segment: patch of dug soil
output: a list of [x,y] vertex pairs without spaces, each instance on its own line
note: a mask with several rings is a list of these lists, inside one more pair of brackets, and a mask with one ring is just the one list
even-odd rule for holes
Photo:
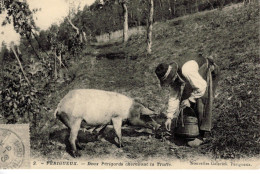
[[[100,140],[98,140],[95,133],[86,131],[85,132],[80,129],[78,137],[79,143],[84,149],[79,152],[83,155],[76,160],[111,159],[131,161],[139,160],[143,162],[156,159],[160,159],[164,161],[170,160],[183,159],[189,159],[200,156],[205,155],[201,153],[193,148],[186,146],[186,143],[177,138],[171,138],[163,139],[159,138],[154,135],[143,132],[139,133],[137,128],[129,127],[123,127],[122,132],[123,147],[121,148],[118,147],[117,140],[112,126],[108,126],[104,132],[103,138]],[[32,158],[45,160],[56,159],[70,160],[75,159],[69,154],[70,147],[68,142],[69,132],[67,129],[61,129],[50,134],[50,141],[45,144],[43,148],[37,149],[32,149]],[[44,153],[44,156],[40,155]]]

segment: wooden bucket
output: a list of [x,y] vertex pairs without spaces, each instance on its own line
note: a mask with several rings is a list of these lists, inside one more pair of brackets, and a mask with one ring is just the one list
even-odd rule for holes
[[181,113],[177,121],[177,124],[175,130],[175,134],[178,136],[188,139],[193,139],[199,136],[199,132],[198,119],[195,114],[195,113],[192,108],[185,108]]

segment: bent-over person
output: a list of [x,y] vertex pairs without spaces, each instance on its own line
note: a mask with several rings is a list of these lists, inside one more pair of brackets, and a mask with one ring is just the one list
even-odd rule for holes
[[[168,103],[168,107],[166,113],[167,119],[165,123],[166,129],[169,131],[171,128],[172,120],[177,118],[179,114],[181,108],[190,107],[194,109],[197,114],[199,118],[199,125],[200,133],[199,137],[192,141],[188,141],[188,145],[193,146],[198,146],[202,143],[205,136],[205,132],[210,132],[212,128],[205,128],[205,123],[207,127],[211,126],[211,120],[211,118],[209,122],[203,123],[204,120],[201,118],[205,117],[204,112],[204,108],[207,100],[213,99],[214,93],[217,85],[218,75],[218,67],[213,61],[213,59],[205,58],[200,54],[193,52],[187,52],[179,56],[179,58],[173,61],[170,64],[164,63],[159,64],[156,69],[155,72],[159,80],[162,87],[170,87],[170,93]],[[206,91],[209,84],[207,82],[207,72],[210,67],[212,72],[211,71],[212,78],[213,96],[209,96]],[[212,110],[212,108],[208,108],[206,109]]]

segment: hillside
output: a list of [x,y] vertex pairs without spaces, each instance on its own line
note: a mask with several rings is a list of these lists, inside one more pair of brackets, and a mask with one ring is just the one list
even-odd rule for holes
[[[84,154],[85,158],[112,157],[120,157],[128,159],[135,159],[146,160],[153,157],[177,159],[181,158],[186,159],[192,156],[206,156],[218,158],[229,158],[256,157],[260,152],[260,136],[259,132],[260,120],[259,110],[260,106],[259,82],[260,78],[259,53],[259,7],[255,4],[246,7],[239,5],[227,7],[222,10],[213,10],[154,24],[152,52],[151,56],[146,55],[145,35],[133,35],[125,45],[118,42],[95,44],[85,50],[82,54],[80,60],[70,67],[70,72],[76,77],[68,84],[62,84],[50,97],[46,104],[51,108],[49,120],[41,133],[46,135],[61,129],[60,124],[53,126],[52,119],[52,113],[59,101],[70,89],[81,88],[93,88],[119,92],[138,99],[154,110],[161,111],[167,102],[167,91],[161,89],[154,71],[156,66],[162,62],[169,62],[175,59],[182,53],[193,50],[201,53],[206,57],[212,55],[221,69],[221,78],[217,92],[213,110],[214,120],[214,126],[211,138],[208,143],[201,146],[195,150],[186,146],[175,144],[171,140],[164,142],[153,137],[148,139],[148,136],[123,133],[123,140],[126,146],[120,150],[111,146],[111,142],[98,142],[88,138]],[[64,143],[59,144],[51,134],[51,140],[41,139],[33,136],[32,146],[33,150],[32,154],[34,158],[44,158],[52,156],[61,157],[65,151]],[[91,147],[96,147],[95,153],[90,152]],[[48,154],[49,149],[54,153]],[[42,144],[44,140],[46,147]],[[143,148],[147,150],[138,150]]]

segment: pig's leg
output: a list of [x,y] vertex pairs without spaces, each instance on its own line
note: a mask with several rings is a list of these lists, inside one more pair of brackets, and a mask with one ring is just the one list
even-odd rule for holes
[[83,146],[80,145],[78,139],[76,139],[76,148],[79,150],[83,150]]
[[[73,127],[74,120],[74,118],[72,122],[70,118],[67,114],[63,112],[61,113],[57,113],[57,115],[56,115],[59,120],[65,125],[68,127],[70,132],[71,132],[71,127]],[[76,147],[80,150],[84,149],[81,147],[83,146],[80,146],[76,138]]]
[[101,140],[103,133],[107,126],[107,123],[106,125],[102,125],[101,127],[96,130],[98,131],[97,138],[99,140]]
[[66,126],[70,129],[71,129],[71,122],[68,115],[64,112],[59,113],[58,111],[56,114],[56,118],[58,119]]
[[77,150],[76,146],[76,142],[78,134],[78,130],[79,131],[82,119],[80,118],[76,118],[72,120],[71,128],[70,131],[71,129],[69,140],[72,150],[72,156],[75,157],[79,157],[80,155],[78,151]]
[[122,146],[123,148],[122,141],[121,129],[122,123],[122,119],[119,117],[113,117],[112,120],[115,132],[117,136],[120,149]]

